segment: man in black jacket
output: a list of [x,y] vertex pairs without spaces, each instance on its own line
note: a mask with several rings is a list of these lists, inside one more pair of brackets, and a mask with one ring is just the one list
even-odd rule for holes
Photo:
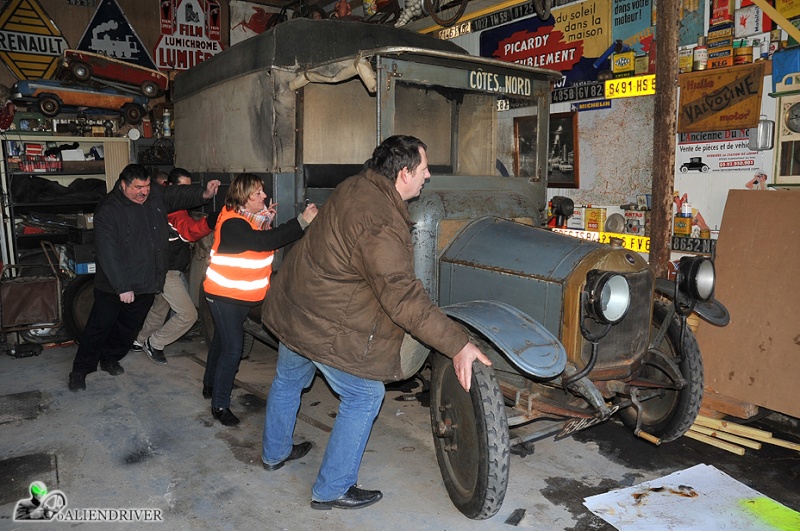
[[129,164],[122,172],[114,188],[97,206],[94,217],[97,269],[94,284],[94,302],[69,377],[69,390],[76,391],[85,389],[85,376],[97,370],[98,361],[101,369],[112,375],[119,375],[125,371],[118,361],[126,355],[149,310],[155,294],[162,291],[168,266],[168,232],[167,213],[199,206],[215,195],[220,184],[217,180],[209,181],[205,188],[198,186],[151,187],[150,177],[145,167],[137,164]]

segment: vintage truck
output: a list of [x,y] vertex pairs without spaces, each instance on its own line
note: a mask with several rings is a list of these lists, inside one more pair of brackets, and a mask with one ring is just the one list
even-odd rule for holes
[[[476,363],[471,392],[460,388],[449,360],[408,337],[401,352],[409,379],[429,361],[431,426],[440,469],[448,495],[461,512],[472,519],[488,519],[500,509],[507,488],[511,448],[554,435],[560,437],[617,416],[637,435],[657,444],[678,439],[697,416],[703,390],[703,367],[698,345],[684,317],[692,311],[720,326],[726,324],[727,310],[713,298],[715,275],[713,262],[706,258],[683,259],[675,282],[657,278],[643,257],[614,241],[609,245],[573,238],[545,229],[548,127],[551,86],[560,73],[469,55],[454,44],[400,29],[356,22],[295,19],[234,46],[175,78],[176,165],[189,169],[198,180],[220,179],[226,184],[239,172],[254,172],[264,177],[265,189],[279,205],[279,222],[294,217],[307,199],[322,206],[338,182],[358,172],[379,141],[393,134],[412,134],[426,142],[432,177],[417,200],[411,202],[416,272],[435,303],[470,330],[473,338],[494,362],[492,368]],[[526,116],[527,136],[536,140],[525,165],[520,164],[514,121]],[[555,200],[560,216],[569,216],[569,200]],[[269,340],[256,321],[249,333]]]

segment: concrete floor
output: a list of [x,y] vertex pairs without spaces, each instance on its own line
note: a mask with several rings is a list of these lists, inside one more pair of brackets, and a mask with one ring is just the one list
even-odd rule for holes
[[[361,469],[359,484],[365,488],[383,490],[384,500],[369,508],[355,511],[316,511],[309,508],[310,492],[338,403],[319,377],[304,398],[294,441],[310,440],[316,445],[306,457],[272,473],[262,470],[260,459],[264,399],[274,372],[275,351],[257,342],[250,359],[243,360],[238,377],[242,385],[234,389],[232,409],[243,421],[238,427],[225,428],[211,418],[208,401],[200,395],[206,343],[196,340],[167,347],[168,366],[156,366],[144,354],[131,352],[122,362],[126,373],[115,378],[101,371],[87,377],[87,391],[72,394],[66,385],[76,346],[47,348],[39,357],[20,359],[0,356],[0,379],[5,408],[0,408],[0,529],[26,528],[10,520],[16,501],[26,496],[29,483],[41,479],[51,489],[59,488],[67,497],[69,508],[161,508],[166,530],[313,529],[354,530],[479,530],[513,528],[506,520],[519,509],[525,513],[515,527],[543,530],[599,530],[614,529],[581,505],[584,497],[657,478],[702,462],[714,466],[743,483],[796,510],[800,509],[800,453],[770,446],[740,457],[685,438],[658,448],[636,438],[616,422],[608,422],[561,441],[550,439],[536,442],[534,456],[512,455],[508,492],[500,512],[488,521],[472,521],[462,516],[450,502],[439,473],[430,432],[428,409],[416,401],[397,401],[404,391],[390,388],[370,440]],[[7,397],[16,393],[33,400],[33,408],[15,407]],[[146,524],[113,524],[118,529],[144,528]],[[16,415],[31,418],[13,421]]]

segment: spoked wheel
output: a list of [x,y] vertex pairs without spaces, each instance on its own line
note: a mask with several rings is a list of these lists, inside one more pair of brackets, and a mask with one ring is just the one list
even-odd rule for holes
[[[642,387],[640,399],[642,407],[642,421],[640,426],[642,430],[658,437],[664,442],[670,442],[683,435],[695,421],[699,411],[703,393],[703,367],[699,348],[694,334],[687,327],[681,346],[681,325],[679,319],[674,316],[669,323],[665,323],[670,307],[664,303],[656,300],[651,327],[651,338],[664,326],[669,327],[660,344],[646,354],[645,364],[638,378],[658,384],[662,382],[665,388]],[[636,427],[636,410],[632,406],[621,411],[621,418],[625,424],[632,427]],[[677,366],[686,382],[684,389],[675,389],[672,366]]]
[[458,382],[452,361],[436,352],[432,356],[431,401],[430,406],[432,427],[438,463],[448,493],[455,506],[466,516],[473,519],[485,519],[495,515],[502,505],[507,488],[510,456],[508,425],[503,397],[493,370],[479,362],[474,362],[471,389],[467,394]]
[[80,275],[73,280],[67,285],[62,294],[62,304],[63,324],[73,339],[80,341],[94,302],[94,275]]
[[424,6],[426,11],[436,23],[442,26],[447,27],[451,26],[459,20],[465,11],[469,0],[424,0]]

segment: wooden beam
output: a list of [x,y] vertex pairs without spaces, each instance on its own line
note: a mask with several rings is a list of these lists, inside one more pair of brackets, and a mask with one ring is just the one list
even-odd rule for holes
[[695,432],[715,438],[757,450],[761,448],[762,444],[760,442],[726,433],[694,424],[690,429]]
[[730,422],[712,419],[698,414],[695,424],[721,431],[754,439],[763,441],[772,437],[772,433],[762,430],[745,426]]
[[685,436],[693,439],[730,452],[741,456],[745,454],[745,450],[743,447],[723,441],[701,434],[690,429],[690,430],[686,432]]
[[670,259],[671,224],[673,199],[677,124],[678,53],[676,44],[679,40],[680,0],[659,0],[656,28],[656,74],[657,84],[655,100],[653,139],[653,151],[652,202],[649,260],[657,278],[667,277],[667,264]]
[[716,411],[743,419],[747,419],[751,418],[757,414],[760,409],[757,405],[738,400],[706,389],[703,396],[701,407],[710,410]]

